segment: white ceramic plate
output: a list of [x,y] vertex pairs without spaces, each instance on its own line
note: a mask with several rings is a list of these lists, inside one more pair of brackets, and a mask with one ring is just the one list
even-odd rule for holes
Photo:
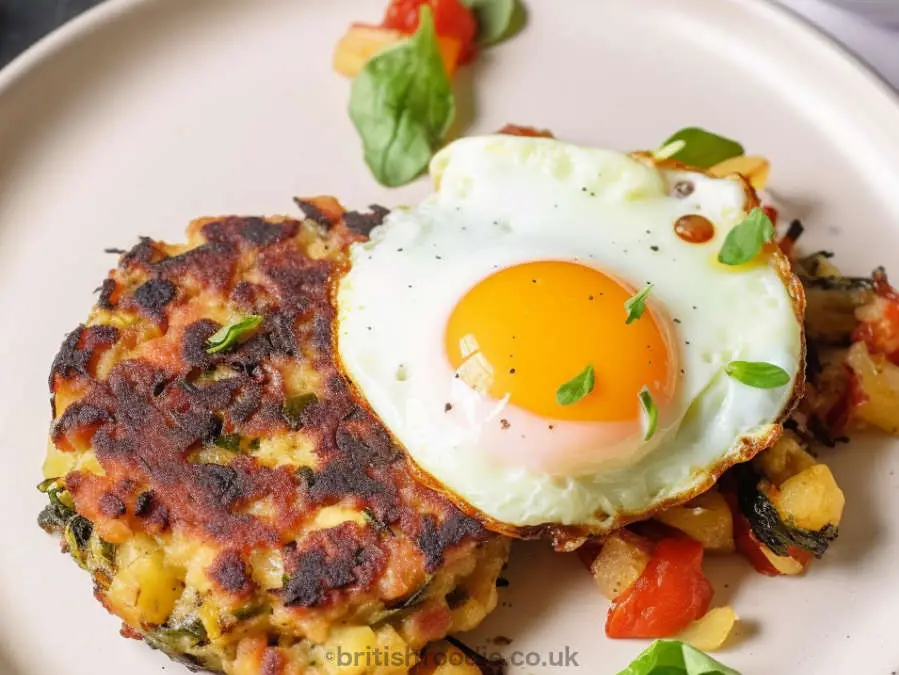
[[[377,19],[384,3],[367,0],[114,0],[65,28],[0,74],[0,348],[5,386],[0,393],[0,512],[4,529],[0,567],[0,671],[12,675],[147,675],[181,668],[136,642],[117,637],[118,622],[95,603],[85,576],[33,522],[44,500],[36,491],[49,414],[46,374],[62,337],[87,314],[92,292],[114,261],[102,248],[130,245],[140,233],[178,240],[188,219],[202,214],[291,212],[293,194],[334,193],[351,205],[406,202],[427,191],[424,182],[397,192],[385,192],[370,178],[345,110],[348,84],[330,71],[331,47],[350,21]],[[491,131],[510,120],[550,128],[567,140],[628,149],[655,145],[681,126],[700,125],[726,133],[773,160],[773,187],[796,204],[810,231],[804,246],[837,249],[842,267],[863,274],[879,263],[899,272],[899,107],[892,93],[852,59],[796,19],[759,0],[531,0],[527,31],[483,57],[458,80],[467,131]],[[732,603],[743,620],[740,635],[720,658],[747,674],[852,673],[886,675],[899,669],[894,610],[899,604],[899,446],[873,437],[826,454],[848,498],[840,540],[806,578],[757,577],[739,558],[709,561],[718,603]],[[472,642],[502,634],[515,640],[506,651],[578,651],[580,667],[569,672],[616,673],[644,646],[639,642],[613,642],[602,637],[606,605],[573,556],[552,555],[539,545],[516,550],[502,604]],[[560,670],[533,664],[512,671],[539,674]]]

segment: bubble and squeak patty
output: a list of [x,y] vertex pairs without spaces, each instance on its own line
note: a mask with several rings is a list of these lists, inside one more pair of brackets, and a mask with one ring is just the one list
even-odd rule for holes
[[[41,526],[61,536],[64,548],[92,575],[96,599],[123,620],[123,635],[141,639],[193,667],[241,675],[313,673],[404,673],[414,664],[414,652],[449,633],[474,627],[496,605],[496,580],[508,554],[508,543],[413,478],[407,458],[341,373],[335,353],[333,283],[345,272],[347,246],[363,239],[386,212],[345,213],[332,198],[300,201],[304,220],[228,217],[197,220],[189,225],[187,244],[170,245],[145,238],[122,257],[98,290],[99,298],[87,321],[67,336],[50,370],[53,419],[42,487],[51,502],[39,517]],[[361,657],[348,667],[333,658],[339,650],[353,654],[380,651],[404,655],[384,662]]]

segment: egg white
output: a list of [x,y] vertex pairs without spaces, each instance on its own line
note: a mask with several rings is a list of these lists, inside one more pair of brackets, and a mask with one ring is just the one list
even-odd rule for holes
[[[599,534],[621,519],[648,512],[664,502],[686,497],[740,456],[744,442],[769,436],[792,394],[792,385],[772,390],[752,388],[726,376],[724,368],[730,360],[765,361],[782,366],[794,380],[802,368],[802,330],[788,289],[775,268],[761,263],[729,269],[715,260],[727,232],[745,216],[748,205],[743,182],[676,170],[662,170],[619,152],[584,148],[549,139],[491,136],[458,140],[437,155],[430,166],[436,192],[417,207],[394,210],[366,243],[353,246],[350,269],[338,285],[338,349],[345,371],[411,458],[455,497],[502,526],[522,527],[548,524],[580,527]],[[474,285],[497,270],[524,262],[553,259],[592,265],[637,287],[653,282],[652,303],[669,318],[681,370],[675,395],[652,442],[635,447],[603,447],[601,427],[589,422],[555,422],[477,393],[457,378],[444,352],[445,325],[458,300]],[[716,225],[715,239],[701,245],[684,242],[674,233],[673,222],[685,214],[702,214]],[[534,459],[555,448],[571,456],[593,458],[566,471],[548,470]],[[695,186],[688,197],[675,196],[672,187],[683,180]]]

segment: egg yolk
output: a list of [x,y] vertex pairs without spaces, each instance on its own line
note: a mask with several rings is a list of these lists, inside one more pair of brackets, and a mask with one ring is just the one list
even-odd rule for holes
[[[626,325],[625,302],[637,292],[599,270],[580,264],[566,261],[541,261],[521,264],[500,270],[477,284],[457,303],[445,329],[446,353],[457,375],[469,385],[498,399],[508,396],[511,403],[546,418],[566,420],[619,422],[638,420],[641,414],[638,393],[648,385],[658,407],[671,395],[674,358],[669,351],[665,333],[656,316],[647,308],[642,317]],[[591,393],[571,405],[561,405],[556,398],[557,389],[590,366],[594,367],[595,383]]]

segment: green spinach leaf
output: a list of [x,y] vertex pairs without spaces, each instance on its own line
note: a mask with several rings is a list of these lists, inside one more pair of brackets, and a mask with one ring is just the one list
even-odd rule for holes
[[454,118],[455,102],[450,81],[441,58],[430,8],[423,4],[418,30],[411,38],[372,57],[353,82],[349,106],[350,116],[362,141],[366,162],[378,182],[391,187],[402,185],[416,178],[427,166],[432,156],[442,142]]
[[698,127],[690,127],[681,130],[672,135],[661,147],[666,147],[677,141],[684,141],[684,146],[670,157],[687,165],[703,169],[707,169],[725,160],[745,154],[743,146],[735,141],[718,135]]
[[618,675],[741,675],[736,671],[727,667],[691,646],[675,640],[656,640],[625,669]]
[[477,41],[479,45],[486,46],[494,44],[508,37],[514,32],[515,18],[517,12],[523,11],[516,0],[462,0],[464,4],[474,13],[478,26]]

